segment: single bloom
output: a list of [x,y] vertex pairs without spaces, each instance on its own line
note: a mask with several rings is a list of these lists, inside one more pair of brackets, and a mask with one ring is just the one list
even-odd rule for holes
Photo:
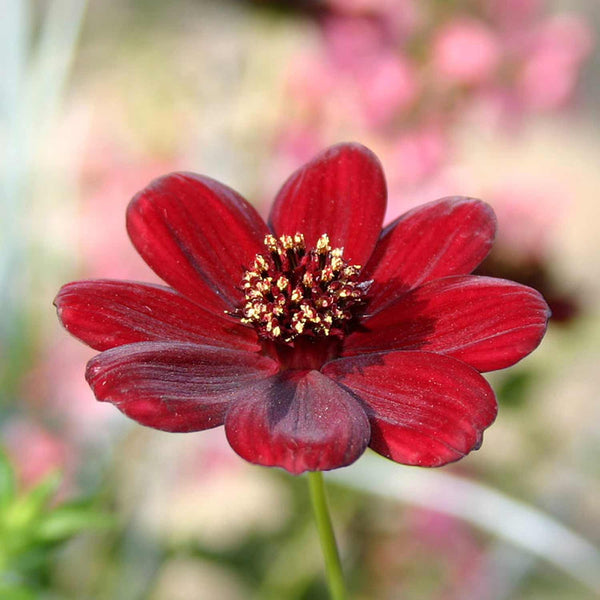
[[413,209],[381,229],[386,205],[386,183],[378,157],[360,144],[346,143],[329,148],[291,175],[279,191],[266,224],[253,207],[232,189],[206,176],[176,172],[155,180],[132,199],[127,211],[127,231],[137,251],[167,286],[112,280],[89,280],[65,284],[55,300],[61,322],[70,333],[101,353],[88,362],[86,378],[98,400],[110,402],[138,423],[164,431],[193,432],[223,425],[230,445],[241,457],[255,464],[281,467],[292,473],[339,468],[352,463],[368,448],[402,464],[434,467],[458,460],[481,445],[483,431],[493,422],[498,408],[492,389],[480,373],[508,367],[536,349],[544,334],[549,314],[546,302],[536,290],[502,279],[470,275],[489,253],[495,233],[496,219],[489,205],[469,197],[448,197]]

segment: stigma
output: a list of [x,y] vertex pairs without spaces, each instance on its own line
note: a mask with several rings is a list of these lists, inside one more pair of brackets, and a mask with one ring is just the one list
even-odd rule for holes
[[262,338],[290,344],[299,336],[319,337],[336,336],[342,337],[353,318],[357,316],[365,302],[365,297],[371,282],[360,282],[359,277],[362,266],[349,264],[343,257],[343,248],[332,248],[327,234],[321,235],[313,248],[307,248],[302,233],[279,236],[267,235],[264,241],[266,253],[256,255],[252,265],[244,274],[242,281],[244,303],[236,313],[244,324],[253,325]]

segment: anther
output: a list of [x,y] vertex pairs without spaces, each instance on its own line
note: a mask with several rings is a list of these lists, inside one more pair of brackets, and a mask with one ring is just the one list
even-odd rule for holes
[[265,236],[266,255],[257,254],[250,269],[244,273],[241,285],[245,298],[243,306],[236,312],[242,323],[254,326],[262,337],[290,345],[298,335],[318,337],[344,334],[348,321],[353,318],[362,307],[370,282],[358,282],[361,266],[348,264],[343,258],[343,248],[332,248],[328,234],[323,234],[318,238],[314,247],[307,250],[303,233],[278,237],[271,234]]

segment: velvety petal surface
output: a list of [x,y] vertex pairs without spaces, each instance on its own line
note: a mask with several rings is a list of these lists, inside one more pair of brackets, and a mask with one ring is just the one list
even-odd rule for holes
[[406,294],[371,317],[364,320],[361,328],[346,339],[343,352],[345,356],[399,349],[442,353],[461,360],[483,372],[504,368],[514,364],[536,348],[544,335],[550,313],[546,302],[536,290],[507,280],[474,276],[455,276],[432,281]]
[[476,199],[461,197],[448,197],[413,209],[390,224],[383,231],[362,278],[374,280],[369,293],[369,309],[371,313],[396,299],[399,295],[428,281],[452,275],[465,275],[471,273],[483,260],[491,249],[496,229],[496,218],[490,206]]
[[276,373],[279,366],[269,358],[246,352],[186,343],[172,343],[146,342],[117,347],[106,351],[94,358],[88,363],[86,378],[98,400],[111,402],[125,414],[143,425],[166,431],[177,432],[199,431],[223,424],[228,404],[235,394]]
[[264,238],[268,231],[266,226],[254,208],[232,189],[210,178],[190,173],[174,173],[157,179],[133,198],[127,210],[127,230],[137,250],[151,268],[167,283],[209,310],[220,311],[233,308],[242,298],[239,288],[244,270],[250,265],[256,253],[264,251]]
[[111,280],[92,280],[70,283],[62,287],[55,300],[59,318],[69,332],[94,349],[103,350],[126,344],[149,341],[178,341],[255,351],[259,349],[256,332],[222,313],[210,312],[171,289],[163,286]]
[[313,246],[322,234],[327,233],[333,247],[344,247],[344,258],[355,264],[365,265],[372,252],[381,230],[387,199],[386,183],[380,162],[374,154],[362,145],[346,143],[330,147],[297,171],[288,179],[278,194],[270,214],[270,224],[276,235],[303,233],[308,246]]
[[439,466],[459,459],[481,445],[483,431],[495,420],[497,406],[493,392],[486,380],[475,370],[464,363],[450,357],[422,352],[391,352],[336,360],[324,366],[322,372],[336,381],[363,401],[371,424],[371,436],[370,447],[379,453],[399,463],[430,467]]
[[287,371],[247,389],[229,408],[225,423],[226,435],[231,446],[243,458],[255,464],[281,467],[296,475],[305,471],[327,470],[347,465],[355,461],[364,451],[369,441],[370,431],[368,420],[364,410],[352,396],[318,371],[299,372]]

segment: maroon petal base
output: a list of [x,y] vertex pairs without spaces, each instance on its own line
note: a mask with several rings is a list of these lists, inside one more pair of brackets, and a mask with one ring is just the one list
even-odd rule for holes
[[106,350],[117,346],[146,341],[177,341],[255,351],[259,348],[255,331],[222,313],[214,313],[208,311],[167,287],[123,281],[101,280],[73,282],[62,287],[55,300],[59,318],[66,330],[96,350]]
[[189,432],[207,429],[223,424],[228,403],[235,394],[276,373],[279,366],[270,359],[251,353],[186,343],[157,343],[149,342],[122,346],[106,351],[94,358],[88,363],[86,378],[98,400],[111,402],[125,414],[143,425],[170,432]]
[[363,329],[352,334],[345,340],[343,355],[347,356],[394,350],[420,350],[453,356],[483,372],[504,368],[514,364],[536,348],[544,335],[550,313],[547,304],[539,293],[531,288],[506,280],[474,276],[455,276],[430,282],[406,294],[362,323]]
[[476,371],[467,365],[451,357],[419,352],[393,352],[385,354],[373,354],[338,360],[325,365],[322,372],[336,381],[363,401],[370,419],[372,435],[369,446],[380,454],[402,464],[434,467],[458,460],[481,445],[483,430],[492,423],[496,415],[497,406],[493,392],[486,380]]
[[335,383],[317,371],[299,372],[288,371],[245,390],[229,408],[225,423],[226,435],[231,446],[241,457],[255,464],[281,467],[294,474],[299,474],[305,471],[327,470],[345,466],[352,463],[364,452],[370,437],[369,423],[364,410],[354,398]]

